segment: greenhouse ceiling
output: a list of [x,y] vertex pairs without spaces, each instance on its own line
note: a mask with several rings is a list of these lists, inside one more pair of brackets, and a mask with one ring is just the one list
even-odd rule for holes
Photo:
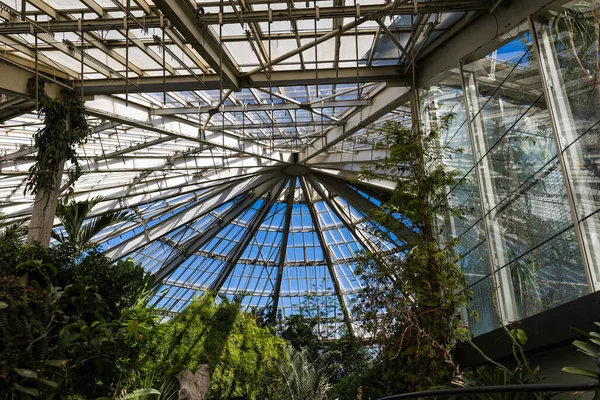
[[96,240],[112,258],[133,258],[158,277],[169,290],[161,305],[172,312],[180,311],[198,291],[213,290],[226,294],[246,293],[245,304],[289,315],[317,297],[352,329],[349,306],[362,284],[354,274],[354,260],[361,250],[394,252],[411,238],[410,227],[381,235],[382,229],[367,218],[368,211],[383,202],[394,185],[387,177],[360,183],[354,179],[363,166],[370,166],[386,153],[373,148],[378,139],[366,127],[389,119],[411,123],[410,89],[432,78],[496,36],[498,32],[551,2],[547,0],[512,1],[493,0],[360,0],[348,1],[240,0],[191,2],[187,0],[4,0],[0,2],[0,93],[0,206],[8,222],[30,216],[33,197],[23,191],[36,152],[32,137],[43,121],[26,89],[27,80],[34,76],[45,79],[48,95],[58,96],[62,87],[76,90],[84,102],[94,132],[77,151],[83,161],[84,174],[75,184],[74,199],[104,196],[94,214],[117,209],[132,210],[138,219],[102,233]]

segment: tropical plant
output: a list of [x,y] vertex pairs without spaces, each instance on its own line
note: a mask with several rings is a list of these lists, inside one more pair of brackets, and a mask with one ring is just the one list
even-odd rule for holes
[[374,363],[374,377],[381,381],[372,391],[373,396],[388,394],[392,392],[421,390],[450,382],[456,368],[452,358],[452,349],[457,342],[466,338],[469,331],[460,320],[459,311],[469,299],[465,277],[455,262],[451,246],[443,250],[438,242],[442,227],[437,222],[447,215],[460,216],[465,211],[452,207],[446,200],[447,188],[454,186],[455,174],[439,163],[439,149],[438,142],[441,132],[447,129],[453,118],[453,114],[446,114],[425,130],[415,126],[409,129],[393,121],[387,122],[375,132],[381,138],[376,147],[387,150],[387,157],[379,161],[374,171],[366,170],[361,174],[363,179],[376,179],[378,170],[386,171],[396,184],[389,200],[373,213],[372,217],[389,231],[397,231],[408,226],[413,231],[408,244],[399,255],[386,255],[379,252],[366,252],[360,260],[357,270],[367,284],[354,311],[360,314],[364,329],[371,334],[379,353]]
[[85,143],[92,129],[87,122],[83,102],[73,93],[65,89],[62,93],[62,99],[51,99],[44,90],[45,80],[32,78],[28,81],[28,90],[32,97],[36,99],[39,106],[39,112],[44,114],[44,124],[34,135],[34,142],[37,149],[36,161],[30,169],[30,174],[27,181],[26,189],[35,195],[41,188],[50,188],[56,190],[60,183],[57,179],[59,172],[63,169],[65,161],[70,161],[74,167],[69,172],[69,187],[81,176],[81,170],[74,145]]
[[[572,343],[579,351],[590,357],[595,361],[596,365],[600,368],[600,333],[593,331],[587,332],[577,328],[572,329],[585,337],[585,340],[576,340]],[[568,373],[588,377],[597,381],[600,379],[600,375],[598,371],[594,371],[582,368],[569,366],[565,366],[561,371]],[[594,400],[600,399],[600,389],[594,392]],[[593,322],[596,326],[600,327],[600,322]]]
[[[178,393],[179,387],[176,381],[169,377],[164,377],[160,375],[155,371],[141,371],[135,370],[123,383],[124,389],[123,387],[124,396],[138,394],[140,400],[174,400],[178,398]],[[152,393],[141,393],[138,391],[153,387],[156,392]]]
[[163,377],[175,377],[185,370],[195,372],[200,364],[208,364],[210,369],[210,390],[209,394],[211,399],[227,399],[238,396],[243,396],[248,399],[255,399],[261,396],[269,398],[272,381],[278,374],[279,361],[285,357],[285,342],[274,334],[271,328],[259,326],[254,316],[241,311],[239,303],[223,299],[216,305],[214,295],[207,294],[194,300],[184,310],[162,325],[158,333],[144,352],[142,361],[145,368],[155,370]]
[[110,211],[91,218],[88,217],[94,207],[104,200],[100,195],[91,199],[82,201],[76,201],[72,200],[64,202],[58,204],[56,214],[63,227],[63,231],[52,231],[52,237],[60,243],[71,243],[77,252],[88,248],[92,239],[100,232],[109,227],[120,223],[133,221],[136,217],[132,214],[121,211]]
[[319,400],[323,400],[327,399],[327,393],[331,387],[330,377],[323,367],[319,367],[311,358],[310,354],[306,349],[298,350],[291,346],[286,347],[287,359],[280,362],[279,368],[284,379],[287,392],[282,397],[283,399],[296,400],[310,399]]
[[[50,248],[26,245],[5,237],[0,242],[0,248],[9,252],[0,268],[0,392],[9,393],[15,398],[26,399],[37,397],[48,399],[65,397],[92,399],[108,395],[116,397],[140,398],[159,388],[133,387],[126,393],[122,393],[122,384],[137,369],[140,350],[159,327],[156,311],[147,307],[149,299],[154,296],[152,276],[144,275],[143,269],[130,260],[113,263],[101,254],[94,251],[75,257],[76,263],[72,261],[72,247],[63,245]],[[37,254],[42,258],[23,262],[18,261]],[[57,267],[48,261],[57,261]]]

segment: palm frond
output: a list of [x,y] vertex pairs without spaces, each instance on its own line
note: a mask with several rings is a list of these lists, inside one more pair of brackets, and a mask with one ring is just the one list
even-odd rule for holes
[[327,399],[327,393],[331,387],[329,382],[330,377],[324,370],[317,368],[310,358],[306,350],[295,350],[292,346],[288,346],[287,350],[288,358],[288,363],[281,365],[280,370],[287,385],[289,398],[294,400],[307,399],[323,400]]
[[[27,219],[21,219],[16,221],[8,222],[0,231],[0,241],[8,238],[16,238],[21,237],[27,234],[28,227],[25,223]],[[6,222],[6,218],[0,214],[0,224]]]
[[64,228],[64,233],[54,233],[53,237],[61,243],[70,242],[78,248],[85,246],[100,232],[110,226],[124,222],[134,221],[136,215],[121,211],[111,211],[89,219],[88,217],[94,207],[105,199],[101,195],[87,200],[81,201],[76,201],[72,200],[68,202],[58,204],[56,214]]
[[77,239],[79,246],[89,243],[93,238],[95,236],[102,231],[107,228],[114,225],[125,222],[130,222],[135,220],[135,215],[130,213],[119,211],[115,211],[113,212],[109,212],[93,218],[88,221],[81,229]]

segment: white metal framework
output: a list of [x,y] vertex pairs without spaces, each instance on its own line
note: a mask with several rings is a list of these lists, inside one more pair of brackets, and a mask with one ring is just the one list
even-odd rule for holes
[[387,241],[374,234],[380,228],[367,218],[368,211],[384,200],[394,184],[382,174],[381,179],[358,183],[353,180],[360,169],[371,166],[386,153],[373,148],[378,139],[366,127],[390,119],[410,123],[409,88],[423,84],[505,29],[551,2],[547,0],[516,1],[508,7],[503,2],[487,0],[308,0],[216,0],[193,2],[186,0],[1,0],[0,5],[0,122],[0,208],[9,221],[29,216],[33,198],[22,191],[36,152],[31,136],[42,122],[26,89],[26,80],[35,75],[46,80],[47,93],[56,97],[62,86],[76,90],[82,97],[94,129],[86,144],[76,150],[83,160],[84,174],[75,185],[75,199],[104,196],[94,214],[119,209],[135,211],[138,220],[102,233],[96,240],[113,258],[132,257],[157,276],[170,291],[161,305],[174,313],[186,305],[197,291],[214,290],[227,295],[244,291],[248,307],[270,307],[274,316],[317,309],[331,321],[332,332],[344,323],[352,333],[351,303],[362,284],[354,273],[354,260],[361,250],[394,252],[414,234],[409,228],[389,234]]

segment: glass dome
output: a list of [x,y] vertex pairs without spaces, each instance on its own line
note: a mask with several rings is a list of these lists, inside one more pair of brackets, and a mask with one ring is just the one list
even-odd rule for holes
[[198,294],[211,291],[231,299],[235,295],[243,295],[242,305],[247,309],[265,310],[270,316],[282,318],[293,314],[312,315],[323,321],[319,329],[324,336],[337,335],[341,328],[353,329],[352,311],[356,296],[363,287],[363,282],[355,273],[357,257],[364,251],[396,253],[411,231],[389,232],[368,217],[369,210],[381,204],[384,194],[361,184],[354,184],[301,165],[290,165],[283,167],[266,169],[249,176],[237,176],[170,199],[151,202],[138,209],[138,220],[101,233],[96,243],[106,245],[106,255],[113,258],[132,258],[161,281],[162,287],[154,302],[169,313],[181,311]]

